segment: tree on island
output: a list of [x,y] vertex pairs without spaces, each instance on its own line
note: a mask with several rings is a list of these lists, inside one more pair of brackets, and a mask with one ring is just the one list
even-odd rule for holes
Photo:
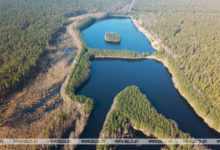
[[105,37],[104,38],[106,42],[119,43],[120,41],[120,35],[117,33],[110,32],[106,32]]

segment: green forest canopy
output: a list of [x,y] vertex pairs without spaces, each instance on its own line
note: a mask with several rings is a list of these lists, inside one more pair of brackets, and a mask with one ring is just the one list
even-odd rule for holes
[[67,18],[68,17],[88,12],[107,11],[116,11],[124,5],[128,3],[128,0],[92,0],[90,3],[86,0],[64,0],[60,1],[54,0],[28,0],[30,1],[22,0],[0,0],[0,59],[0,93],[17,85],[21,81],[23,80],[32,73],[36,72],[37,62],[39,61],[39,57],[45,52],[47,46],[56,38],[56,34],[62,27]]
[[[190,138],[190,135],[185,133],[178,129],[178,127],[175,122],[172,121],[165,118],[163,115],[159,114],[151,104],[144,94],[142,94],[139,88],[135,86],[129,86],[120,92],[115,98],[113,106],[107,117],[101,133],[101,138],[121,138],[129,129],[128,125],[130,121],[132,126],[137,130],[141,130],[144,134],[151,135],[158,138]],[[189,146],[177,147],[175,149],[192,149],[192,147],[188,145]],[[174,145],[169,145],[170,149],[174,149]],[[102,149],[100,145],[97,149]]]
[[[220,60],[220,31],[219,27],[220,21],[220,1],[216,0],[194,0],[190,1],[174,0],[159,0],[155,1],[149,0],[139,0],[132,2],[131,9],[127,9],[130,13],[141,19],[145,27],[158,35],[166,45],[172,48],[174,53],[177,57],[179,67],[183,69],[188,78],[192,82],[192,86],[206,99],[218,108],[220,108],[220,66],[219,68]],[[27,76],[35,72],[38,65],[39,57],[45,52],[46,48],[56,36],[56,34],[62,27],[68,17],[85,13],[102,11],[118,13],[124,11],[122,8],[131,2],[130,0],[93,0],[89,1],[85,0],[64,0],[60,1],[54,0],[28,0],[0,0],[0,77],[0,93],[15,86],[21,81],[25,80]]]
[[[156,1],[146,0],[140,0],[135,2],[132,9],[135,17],[141,20],[145,28],[159,37],[165,45],[171,48],[172,55],[176,60],[176,64],[178,67],[186,77],[188,81],[189,85],[195,92],[193,96],[199,95],[199,97],[193,99],[201,99],[205,100],[197,103],[205,104],[204,101],[211,104],[203,108],[207,115],[212,116],[219,116],[220,112],[220,41],[220,1],[216,0],[209,0],[211,1],[201,0],[184,1],[180,0],[160,0]],[[214,117],[214,122],[216,127],[219,126],[219,117]]]

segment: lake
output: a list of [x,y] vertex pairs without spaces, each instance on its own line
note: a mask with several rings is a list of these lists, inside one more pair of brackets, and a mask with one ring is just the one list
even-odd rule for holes
[[[92,48],[107,49],[112,49],[116,50],[119,49],[123,49],[141,52],[147,52],[151,54],[154,50],[150,44],[148,39],[145,37],[143,33],[139,32],[137,28],[134,25],[130,18],[126,18],[124,19],[110,19],[98,22],[92,25],[81,32],[82,35],[84,40],[87,44],[88,46]],[[106,32],[115,32],[119,34],[121,38],[121,42],[118,44],[105,42],[104,37]]]
[[[154,60],[133,61],[111,60],[96,60],[91,62],[91,69],[89,81],[81,88],[77,94],[81,94],[94,99],[95,107],[94,105],[94,110],[88,121],[88,123],[84,131],[81,136],[81,138],[98,138],[108,112],[113,102],[114,97],[121,91],[128,86],[135,85],[140,88],[141,92],[145,94],[151,103],[159,113],[163,114],[166,118],[174,120],[182,131],[189,133],[192,137],[201,138],[220,138],[219,134],[207,126],[202,119],[198,117],[186,101],[175,88],[171,80],[171,76],[165,67],[160,63]],[[83,31],[82,34],[84,39],[90,47],[94,48],[109,49],[116,49],[121,48],[131,50],[135,50],[139,52],[143,51],[152,53],[153,49],[145,36],[136,29],[131,20],[126,18],[127,19],[111,19],[96,23]],[[120,33],[124,38],[121,45],[110,45],[104,42],[103,35],[107,31]],[[130,38],[135,38],[136,34],[140,40],[135,41],[135,43],[131,44]],[[83,146],[79,146],[78,149],[83,149]],[[131,30],[131,34],[127,30]],[[216,148],[213,145],[212,148]]]

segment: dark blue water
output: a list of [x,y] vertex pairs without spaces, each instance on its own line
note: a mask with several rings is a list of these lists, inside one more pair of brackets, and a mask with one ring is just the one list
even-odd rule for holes
[[137,62],[115,61],[93,61],[91,65],[91,76],[89,82],[78,93],[92,98],[95,100],[95,109],[92,116],[89,120],[88,125],[84,133],[85,137],[97,137],[103,125],[103,122],[105,119],[106,114],[109,110],[113,101],[114,97],[121,91],[128,86],[133,85],[138,86],[143,93],[147,95],[147,97],[158,112],[162,114],[167,118],[172,119],[178,123],[179,128],[185,132],[188,132],[194,137],[204,138],[219,137],[202,122],[195,114],[186,102],[186,100],[181,97],[178,92],[174,87],[170,75],[162,64],[157,62],[153,60],[146,60]]
[[[206,125],[195,113],[184,98],[180,96],[177,90],[175,89],[171,79],[171,76],[163,65],[153,60],[135,61],[112,61],[108,60],[96,61],[91,62],[91,75],[87,84],[83,86],[78,93],[94,99],[95,105],[93,115],[88,119],[88,124],[81,136],[81,138],[98,138],[106,116],[113,102],[114,97],[121,91],[128,86],[135,85],[139,87],[142,93],[146,94],[149,100],[159,113],[163,114],[166,118],[174,120],[182,131],[189,133],[192,137],[199,138],[219,138],[220,135]],[[130,24],[135,29],[129,29],[136,32],[138,32],[129,19],[112,19],[97,23],[87,29],[83,32],[83,36],[89,46],[93,47],[106,49],[112,46],[94,39],[100,39],[104,34],[104,32],[107,28],[112,26],[122,32],[126,27],[127,29],[126,23]],[[139,45],[139,40],[132,44],[130,40],[124,39],[123,43],[129,47],[126,48],[136,50],[135,46],[137,46],[137,51],[140,51],[139,46],[142,45],[142,41],[147,41],[145,37],[141,33],[142,39]],[[96,37],[91,39],[88,34],[85,37],[85,33],[89,34],[96,31]],[[84,149],[81,145],[78,149]],[[128,34],[131,32],[127,32],[123,34]],[[217,149],[216,147],[212,146],[212,148]],[[88,43],[93,40],[93,43]],[[114,48],[118,46],[113,45]],[[151,51],[152,47],[148,50]],[[132,37],[134,37],[135,33]]]
[[121,91],[128,86],[135,85],[139,87],[142,93],[146,94],[148,98],[157,111],[162,114],[167,118],[176,121],[180,129],[185,132],[190,133],[191,136],[198,138],[215,138],[220,137],[216,132],[212,130],[197,116],[186,102],[184,98],[180,96],[178,92],[174,87],[170,75],[163,65],[153,60],[146,60],[137,62],[115,61],[93,61],[91,65],[91,76],[88,83],[82,88],[78,94],[81,94],[94,99],[95,103],[94,111],[92,115],[89,119],[85,130],[81,136],[81,138],[98,138],[104,122],[106,116],[113,102],[114,97]]
[[[82,31],[82,34],[83,38],[88,45],[88,46],[92,48],[107,49],[121,49],[134,50],[140,52],[148,52],[151,54],[154,50],[151,46],[148,39],[139,31],[136,28],[131,20],[132,19],[127,18],[125,19],[110,19],[98,22],[94,24],[88,28]],[[118,44],[109,43],[105,42],[104,37],[104,36],[106,32],[115,32],[121,35],[121,42]]]

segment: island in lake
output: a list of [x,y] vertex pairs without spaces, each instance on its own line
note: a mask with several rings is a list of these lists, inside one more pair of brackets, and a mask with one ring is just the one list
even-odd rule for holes
[[110,32],[106,32],[105,37],[104,38],[106,42],[115,43],[120,43],[120,35],[116,33]]

